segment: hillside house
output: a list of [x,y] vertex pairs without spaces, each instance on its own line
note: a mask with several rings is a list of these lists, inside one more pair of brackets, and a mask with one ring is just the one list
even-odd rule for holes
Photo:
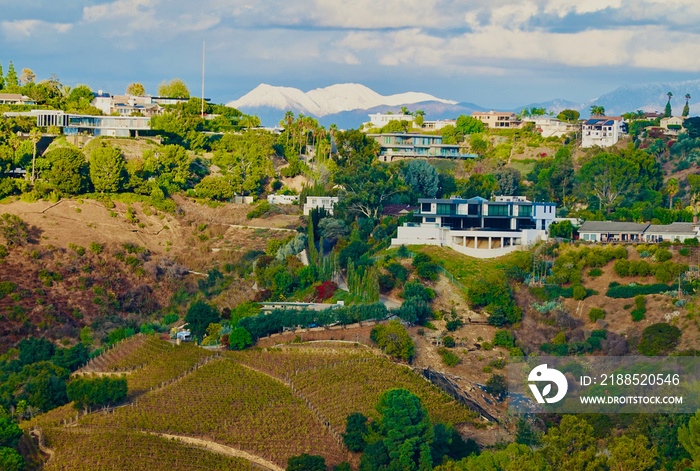
[[454,196],[448,199],[419,199],[419,211],[413,215],[422,219],[421,223],[407,223],[398,228],[397,238],[392,239],[392,245],[404,245],[421,244],[447,246],[461,253],[480,258],[488,258],[500,256],[516,250],[521,250],[547,237],[547,231],[555,217],[556,203],[538,203],[532,202],[521,196],[497,196],[491,201],[478,197],[466,199]]
[[150,117],[108,116],[80,115],[57,110],[35,110],[25,112],[5,112],[4,116],[23,116],[36,117],[36,124],[40,127],[48,127],[55,126],[63,129],[64,135],[71,135],[86,134],[96,136],[125,137],[138,136],[138,131],[150,130]]
[[641,223],[606,221],[585,221],[578,230],[581,240],[595,242],[658,242],[667,241],[672,242],[677,240],[682,242],[688,239],[697,238],[700,234],[698,227],[690,223],[677,222],[667,225],[657,225],[646,223]]
[[664,133],[668,135],[677,135],[683,131],[682,125],[686,118],[684,117],[673,116],[660,119],[660,128],[664,129]]
[[509,112],[502,112],[490,111],[488,112],[476,112],[472,113],[472,117],[481,121],[489,128],[494,129],[503,129],[522,128],[524,124],[515,113]]
[[35,104],[34,100],[27,96],[19,94],[7,93],[0,93],[0,104],[15,105],[33,105]]
[[415,133],[383,133],[381,134],[368,134],[368,137],[375,139],[380,146],[380,152],[378,160],[384,162],[389,162],[409,158],[453,158],[457,159],[476,158],[477,154],[461,153],[459,145],[443,144],[443,137],[438,135],[430,135]]
[[313,209],[323,208],[328,214],[332,215],[334,206],[339,201],[339,197],[321,196],[308,196],[304,205],[303,210],[303,214],[308,216]]
[[597,117],[589,119],[582,124],[582,142],[581,147],[586,148],[595,146],[602,147],[609,147],[615,145],[619,140],[623,133],[622,129],[623,119],[620,117]]
[[561,137],[569,133],[577,131],[581,129],[581,125],[574,123],[568,123],[552,117],[539,116],[537,117],[527,117],[522,120],[525,122],[533,122],[535,129],[543,138],[554,137]]
[[392,121],[407,121],[411,123],[415,120],[415,116],[411,115],[402,114],[382,113],[376,113],[374,114],[369,114],[370,121],[364,124],[364,128],[381,128],[385,126]]

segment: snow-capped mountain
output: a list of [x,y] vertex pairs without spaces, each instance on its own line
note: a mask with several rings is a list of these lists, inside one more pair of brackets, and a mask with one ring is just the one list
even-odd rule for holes
[[664,83],[660,82],[641,84],[624,85],[587,103],[582,106],[582,115],[587,114],[590,106],[603,106],[608,116],[618,116],[623,113],[641,110],[648,112],[663,112],[668,99],[667,92],[673,93],[671,103],[673,114],[679,116],[685,104],[685,95],[690,93],[691,97],[689,104],[691,115],[696,115],[700,108],[700,80],[691,80],[689,81]]
[[295,112],[318,117],[354,110],[375,108],[381,106],[403,106],[426,102],[436,102],[455,106],[456,101],[441,99],[425,93],[412,92],[383,96],[360,84],[347,83],[334,85],[305,92],[295,88],[273,86],[265,84],[261,84],[253,90],[239,99],[227,103],[227,105],[244,111],[264,109],[290,110]]

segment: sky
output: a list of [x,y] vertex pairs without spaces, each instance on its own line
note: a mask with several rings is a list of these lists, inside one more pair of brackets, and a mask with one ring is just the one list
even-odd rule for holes
[[583,103],[625,84],[700,79],[700,2],[696,0],[345,0],[67,0],[0,0],[0,63],[5,74],[10,60],[18,71],[30,67],[40,81],[56,74],[65,85],[86,84],[93,89],[122,94],[130,82],[142,82],[148,94],[156,94],[159,83],[176,77],[186,81],[193,96],[201,96],[203,42],[206,42],[205,96],[220,104],[240,97],[261,83],[299,88],[305,91],[338,83],[361,83],[384,95],[414,91],[498,110],[560,98]]

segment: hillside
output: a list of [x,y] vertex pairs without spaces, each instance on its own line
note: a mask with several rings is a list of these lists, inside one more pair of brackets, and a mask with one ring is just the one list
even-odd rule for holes
[[[106,413],[95,411],[75,421],[75,414],[67,407],[26,423],[25,427],[40,427],[45,440],[45,446],[53,452],[48,469],[86,469],[80,459],[81,451],[94,444],[106,449],[102,456],[113,456],[131,451],[138,452],[158,437],[146,433],[217,443],[227,450],[237,450],[284,468],[287,458],[304,452],[324,456],[331,466],[346,460],[356,462],[357,456],[344,449],[340,435],[344,430],[345,417],[352,412],[361,412],[373,416],[374,405],[383,391],[401,386],[419,396],[433,420],[456,424],[478,424],[475,414],[443,393],[405,366],[395,364],[363,347],[335,347],[331,344],[317,346],[310,345],[236,353],[213,357],[192,367],[197,357],[206,358],[206,352],[191,345],[174,346],[154,338],[140,337],[123,342],[103,360],[98,357],[88,369],[95,374],[137,367],[133,372],[127,373],[131,404]],[[79,438],[75,445],[68,447],[71,437]],[[178,357],[189,358],[190,364],[179,362]],[[72,422],[69,427],[62,426],[65,418]],[[174,449],[187,446],[172,442]],[[138,378],[150,378],[148,384]]]

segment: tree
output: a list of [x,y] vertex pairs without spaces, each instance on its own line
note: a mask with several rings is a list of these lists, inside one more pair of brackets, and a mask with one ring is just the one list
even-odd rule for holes
[[696,469],[700,469],[700,412],[696,412],[694,416],[690,420],[687,426],[681,426],[678,430],[678,440],[690,455],[693,461],[693,464]]
[[508,390],[508,386],[506,378],[504,376],[497,374],[493,374],[487,381],[485,387],[485,391],[490,394],[499,401],[503,399],[506,395]]
[[330,217],[326,217],[321,220],[318,225],[323,238],[331,243],[335,243],[339,239],[345,237],[349,232],[347,225],[341,220]]
[[689,116],[689,100],[691,97],[691,95],[687,93],[685,96],[686,101],[682,112],[682,116],[685,117]]
[[96,191],[100,193],[115,193],[121,190],[122,186],[122,179],[125,162],[120,150],[107,145],[98,147],[91,152],[89,165],[90,171],[90,177]]
[[548,461],[554,469],[558,469],[570,471],[601,471],[605,469],[604,465],[606,458],[598,453],[592,428],[585,420],[568,415],[563,417],[559,426],[550,428],[543,440],[545,447],[543,451]]
[[573,122],[578,120],[580,116],[580,114],[578,111],[569,109],[564,109],[557,115],[557,119],[561,120],[562,121]]
[[415,201],[419,198],[436,198],[440,190],[438,173],[434,166],[423,160],[411,160],[402,170],[404,180],[411,188],[411,198]]
[[5,90],[9,93],[19,93],[20,89],[19,85],[19,81],[12,60],[9,63],[7,74],[4,81],[5,82],[4,86]]
[[630,160],[616,154],[601,153],[597,155],[583,165],[579,171],[578,179],[581,191],[592,195],[596,198],[599,204],[599,209],[605,207],[608,212],[627,194],[634,192],[638,189],[634,178],[638,171]]
[[668,99],[667,103],[665,107],[664,117],[671,117],[672,115],[672,110],[671,106],[670,101],[673,95],[671,91],[667,92]]
[[591,116],[600,117],[605,116],[605,108],[602,106],[592,105],[590,108],[590,112]]
[[83,153],[76,149],[66,147],[62,147],[50,151],[45,154],[45,159],[50,163],[50,168],[46,175],[48,181],[51,186],[65,194],[77,194],[83,191],[88,180],[88,166]]
[[362,452],[367,444],[364,437],[368,433],[367,423],[368,419],[362,413],[354,413],[347,416],[346,421],[346,430],[343,436],[343,442],[351,452]]
[[13,448],[17,445],[23,433],[19,426],[14,422],[4,417],[0,417],[0,447],[6,447]]
[[673,210],[673,196],[678,193],[679,189],[679,183],[676,178],[672,178],[667,181],[666,187],[666,192],[669,196],[669,210]]
[[263,131],[247,131],[240,134],[226,133],[217,144],[217,149],[212,160],[222,171],[236,193],[248,193],[261,191],[267,178],[273,175],[274,169],[271,157],[274,153],[272,136],[268,133]]
[[520,194],[520,185],[521,175],[519,171],[510,167],[507,167],[502,170],[497,171],[494,175],[498,186],[498,191],[500,195],[512,196]]
[[692,138],[700,138],[700,117],[692,117],[685,119],[682,126],[686,129],[688,136]]
[[117,404],[124,401],[127,396],[127,382],[125,377],[118,378],[106,376],[97,378],[81,377],[74,379],[68,384],[67,391],[68,399],[74,402],[74,407],[79,410],[84,408],[112,404]]
[[469,135],[477,133],[483,132],[485,127],[482,121],[473,117],[464,115],[460,115],[457,119],[455,128],[456,127],[457,131],[464,135]]
[[175,78],[169,81],[163,81],[158,87],[158,95],[162,97],[175,98],[189,98],[190,94],[189,90],[185,83],[181,79]]
[[24,460],[20,454],[15,450],[11,448],[5,447],[0,447],[0,468],[4,471],[23,471],[25,466]]
[[19,216],[5,213],[0,216],[0,232],[5,240],[6,244],[10,246],[25,246],[29,239],[29,234],[27,225]]
[[378,346],[389,355],[409,361],[415,355],[415,346],[409,334],[399,321],[393,320],[387,325],[377,325],[372,329],[370,337],[377,342]]
[[248,347],[252,345],[252,339],[250,334],[245,328],[241,327],[235,327],[229,335],[229,341],[230,349],[235,350],[243,350]]
[[0,90],[2,90],[5,86],[5,80],[3,75],[1,63],[0,64]]
[[30,83],[33,83],[36,77],[34,73],[31,69],[27,68],[24,68],[21,75],[19,79],[20,86],[24,86]]
[[286,471],[326,471],[325,457],[303,453],[301,455],[288,458]]
[[611,454],[610,464],[612,469],[619,471],[645,471],[654,468],[658,457],[657,451],[654,446],[649,447],[649,440],[644,435],[638,435],[633,439],[627,436],[623,435],[613,441],[608,447]]
[[145,94],[145,87],[140,83],[136,82],[128,85],[126,92],[127,95],[136,96],[144,96]]
[[94,94],[88,85],[78,85],[70,91],[66,99],[65,107],[70,111],[76,111],[81,112],[88,111],[92,112],[91,102],[94,100]]
[[185,320],[189,325],[192,336],[202,340],[205,334],[207,327],[212,323],[218,323],[221,319],[218,310],[214,307],[200,300],[193,303],[189,308],[186,315]]
[[382,415],[381,424],[385,436],[383,442],[391,462],[388,469],[393,469],[405,471],[427,471],[432,470],[431,446],[433,439],[433,430],[427,413],[417,396],[404,389],[391,389],[383,394],[376,408]]
[[341,187],[339,207],[351,216],[362,216],[372,219],[377,219],[384,206],[394,194],[404,191],[396,172],[390,170],[386,165],[373,162],[378,151],[378,143],[358,130],[339,132],[337,138],[339,155],[342,164],[335,176],[335,182]]

